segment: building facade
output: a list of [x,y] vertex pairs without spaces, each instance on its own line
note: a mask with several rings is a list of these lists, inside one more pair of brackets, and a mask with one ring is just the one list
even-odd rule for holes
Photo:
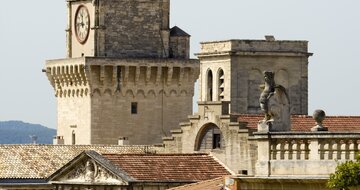
[[57,101],[57,113],[58,123],[55,144],[117,144],[119,138],[127,138],[131,144],[153,144],[162,142],[161,137],[169,134],[171,129],[177,128],[179,122],[186,120],[187,115],[192,114],[192,99],[194,92],[193,85],[198,76],[198,60],[189,59],[189,44],[190,36],[178,27],[169,28],[169,0],[157,0],[153,1],[133,0],[117,1],[99,0],[85,1],[76,0],[67,2],[68,12],[67,46],[67,59],[50,60],[46,62],[46,73],[51,84],[54,88]]
[[285,127],[281,127],[278,131],[284,131],[290,128],[290,114],[302,114],[307,115],[307,99],[308,57],[312,55],[308,50],[307,41],[280,41],[268,36],[266,40],[234,40],[201,43],[201,52],[197,55],[200,60],[199,92],[198,113],[190,116],[188,122],[181,123],[181,129],[173,130],[172,137],[164,138],[165,147],[171,152],[210,152],[233,169],[242,173],[254,174],[255,169],[257,144],[249,139],[253,129],[247,127],[247,123],[238,121],[240,115],[247,114],[261,114],[259,100],[261,92],[261,86],[264,82],[263,71],[275,71],[275,82],[286,89],[289,101],[288,110],[283,111],[289,117]]

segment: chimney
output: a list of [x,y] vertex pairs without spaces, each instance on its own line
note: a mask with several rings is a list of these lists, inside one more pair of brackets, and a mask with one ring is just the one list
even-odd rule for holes
[[265,37],[266,41],[275,41],[275,37],[272,35],[266,35]]
[[64,144],[64,140],[63,136],[54,136],[53,140],[53,144],[56,145],[63,145]]
[[128,137],[119,137],[118,141],[118,145],[122,146],[131,144],[129,142],[129,141]]

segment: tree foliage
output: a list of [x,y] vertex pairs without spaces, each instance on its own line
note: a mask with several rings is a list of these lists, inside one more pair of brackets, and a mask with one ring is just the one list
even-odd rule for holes
[[338,165],[336,169],[335,173],[331,174],[329,180],[327,184],[328,187],[331,188],[342,190],[349,190],[350,187],[359,186],[360,184],[360,155],[358,155],[355,161],[347,161]]

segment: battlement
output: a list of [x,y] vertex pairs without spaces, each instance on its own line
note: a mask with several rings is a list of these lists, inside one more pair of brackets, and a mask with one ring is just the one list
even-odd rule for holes
[[166,95],[173,93],[180,95],[182,93],[193,95],[193,89],[189,88],[198,77],[198,60],[158,59],[134,59],[84,57],[82,58],[51,60],[47,61],[46,66],[47,74],[50,81],[56,92],[55,95],[58,97],[68,97],[88,95],[88,93],[93,93],[97,92],[101,94],[107,92],[111,94],[120,93],[123,97],[127,93],[136,94],[139,88],[148,90],[144,94],[153,93],[163,93]]
[[201,51],[198,55],[199,57],[206,56],[214,54],[218,54],[241,53],[264,53],[262,54],[271,53],[279,53],[291,55],[296,55],[294,54],[301,55],[312,55],[308,53],[308,41],[300,41],[278,40],[274,40],[276,39],[270,40],[237,40],[233,39],[233,40],[220,41],[202,42],[201,45]]
[[117,144],[120,136],[125,136],[129,138],[129,144],[152,144],[161,143],[161,137],[178,126],[178,123],[186,119],[187,115],[192,114],[192,99],[194,92],[194,83],[199,75],[199,67],[198,60],[183,59],[137,58],[82,57],[69,59],[49,60],[46,64],[46,73],[55,91],[58,105],[58,136],[64,136],[64,144]]

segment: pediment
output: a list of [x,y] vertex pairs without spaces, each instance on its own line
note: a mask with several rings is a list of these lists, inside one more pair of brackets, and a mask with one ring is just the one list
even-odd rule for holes
[[51,179],[51,183],[56,184],[89,184],[94,185],[98,184],[107,185],[126,185],[129,183],[124,179],[122,179],[119,175],[115,174],[108,169],[107,169],[95,160],[89,157],[85,157],[85,158],[78,160],[73,163],[69,163],[68,166],[64,166],[61,170],[58,175]]

